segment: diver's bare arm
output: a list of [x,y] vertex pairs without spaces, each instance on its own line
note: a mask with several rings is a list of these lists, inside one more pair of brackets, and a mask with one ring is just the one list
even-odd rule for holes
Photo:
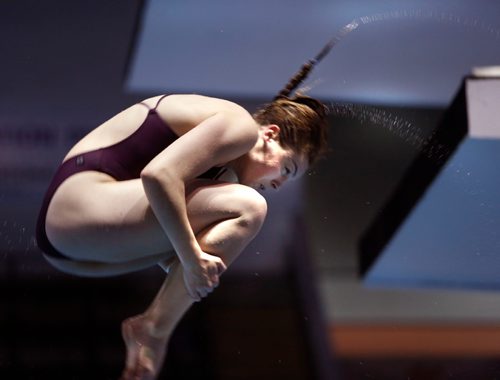
[[241,117],[219,113],[212,116],[179,138],[150,162],[142,171],[141,176],[146,195],[154,213],[173,246],[183,266],[189,271],[198,271],[193,276],[199,279],[192,285],[201,291],[195,297],[206,296],[206,290],[211,288],[214,276],[224,268],[222,261],[202,251],[188,220],[185,195],[185,183],[214,166],[231,160],[245,153],[252,147],[256,139],[256,130],[255,125],[249,125],[248,120],[242,119],[246,122],[241,124]]

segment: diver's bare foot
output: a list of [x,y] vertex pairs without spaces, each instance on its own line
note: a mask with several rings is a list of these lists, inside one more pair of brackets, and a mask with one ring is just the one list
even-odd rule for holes
[[126,351],[127,349],[125,368],[121,376],[120,380],[151,380],[156,379],[164,361],[168,337],[157,337],[152,334],[151,326],[146,317],[142,315],[129,318],[122,322],[122,335],[126,345]]

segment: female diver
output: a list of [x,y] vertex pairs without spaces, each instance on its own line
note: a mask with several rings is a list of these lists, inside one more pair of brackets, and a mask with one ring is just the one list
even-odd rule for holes
[[51,182],[42,206],[37,225],[37,242],[49,262],[59,270],[81,276],[111,276],[139,270],[159,264],[168,274],[155,299],[144,313],[127,319],[122,323],[122,332],[127,348],[126,366],[121,379],[147,379],[156,377],[163,363],[167,343],[176,325],[192,303],[206,297],[218,285],[220,276],[258,232],[266,215],[266,202],[259,191],[277,190],[288,181],[300,177],[326,149],[326,108],[317,100],[304,96],[287,97],[302,79],[295,77],[289,86],[274,101],[252,115],[237,104],[225,100],[195,95],[165,95],[147,99],[121,112],[89,133],[69,151]]

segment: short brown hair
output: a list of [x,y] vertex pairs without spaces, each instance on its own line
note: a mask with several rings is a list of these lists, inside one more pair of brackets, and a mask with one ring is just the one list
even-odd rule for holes
[[284,96],[279,96],[272,102],[259,109],[254,115],[255,120],[262,125],[275,124],[280,127],[279,142],[283,147],[292,149],[294,152],[307,158],[309,165],[313,165],[317,160],[325,155],[327,151],[327,131],[328,127],[327,118],[327,107],[317,100],[307,96],[297,95],[292,98]]

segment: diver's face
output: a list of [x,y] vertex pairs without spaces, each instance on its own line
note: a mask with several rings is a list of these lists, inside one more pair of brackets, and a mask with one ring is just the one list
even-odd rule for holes
[[249,154],[245,172],[241,182],[261,191],[272,190],[279,190],[283,185],[289,181],[300,177],[307,169],[307,161],[290,149],[282,147],[278,140],[279,132],[279,127],[274,124],[269,126],[262,126],[260,129],[259,142]]

